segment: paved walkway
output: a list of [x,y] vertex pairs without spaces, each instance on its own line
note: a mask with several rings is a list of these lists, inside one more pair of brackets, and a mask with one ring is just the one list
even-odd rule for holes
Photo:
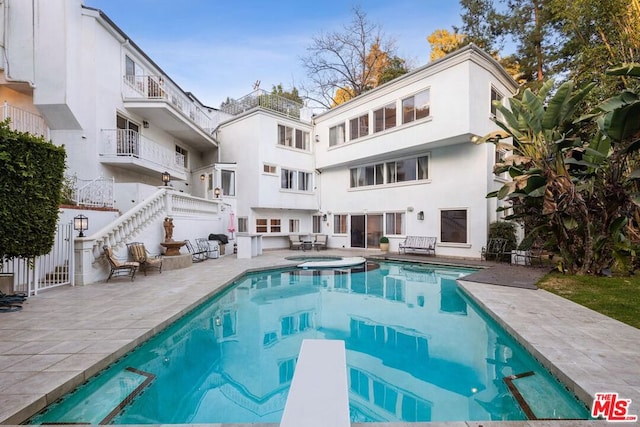
[[[47,291],[29,299],[21,312],[0,313],[0,424],[17,424],[74,388],[185,313],[193,308],[215,291],[249,270],[294,264],[283,257],[292,255],[291,251],[266,251],[263,256],[249,260],[237,259],[234,254],[197,264],[187,269],[138,276],[133,283],[124,278],[82,287],[63,287]],[[589,401],[595,392],[612,391],[632,400],[631,413],[640,414],[640,330],[613,320],[542,290],[528,289],[543,272],[519,267],[500,266],[500,273],[495,284],[516,286],[498,286],[466,280],[460,283],[471,297],[492,314],[537,357],[584,401]],[[373,256],[373,252],[328,250],[322,254],[332,254]],[[484,422],[448,424],[488,427],[494,423]],[[594,426],[601,422],[570,422],[571,426],[583,425]],[[532,426],[533,422],[518,422],[499,425]],[[406,425],[373,423],[367,427]],[[422,256],[415,258],[424,261],[435,259]],[[490,283],[492,274],[485,274],[485,280]],[[567,425],[566,421],[546,424]]]

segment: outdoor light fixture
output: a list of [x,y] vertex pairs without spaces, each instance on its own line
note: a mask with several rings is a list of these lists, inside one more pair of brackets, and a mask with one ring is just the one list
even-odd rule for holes
[[204,182],[206,177],[205,174],[201,174],[200,176],[200,180]]
[[162,182],[163,182],[165,186],[167,186],[171,179],[171,177],[169,173],[165,171],[165,172],[162,173]]
[[214,322],[216,327],[217,326],[221,326],[222,322],[220,317],[218,316],[216,316]]
[[221,189],[218,187],[217,186],[214,190],[214,194],[216,198],[219,198],[221,193]]
[[88,218],[81,214],[75,217],[74,218],[74,230],[79,231],[79,233],[78,237],[85,237],[83,233],[83,231],[87,230],[88,228]]
[[417,219],[420,220],[424,220],[424,213],[423,211],[419,211],[417,214]]
[[143,121],[143,128],[149,128],[149,122],[147,121]]
[[326,222],[327,220],[327,214],[323,214],[322,219],[323,222]]

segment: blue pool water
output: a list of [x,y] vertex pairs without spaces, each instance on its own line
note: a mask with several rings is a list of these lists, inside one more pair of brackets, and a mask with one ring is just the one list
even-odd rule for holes
[[91,423],[136,424],[280,422],[302,339],[337,339],[345,341],[351,417],[356,422],[500,420],[523,420],[529,418],[588,418],[588,411],[536,362],[523,348],[476,307],[458,287],[455,281],[472,270],[404,263],[383,262],[358,268],[318,270],[284,269],[247,274],[223,292],[177,322],[30,421],[29,423]]

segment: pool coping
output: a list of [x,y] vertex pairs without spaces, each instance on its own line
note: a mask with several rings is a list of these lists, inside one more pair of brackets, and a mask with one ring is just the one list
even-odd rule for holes
[[[583,401],[588,401],[596,391],[617,391],[622,397],[633,399],[632,413],[639,413],[640,391],[640,331],[542,290],[534,290],[463,281],[459,283],[468,295],[504,327],[553,373],[557,376]],[[22,358],[16,365],[20,372],[30,372],[27,383],[33,385],[34,393],[26,393],[24,386],[17,392],[11,392],[11,369],[0,369],[0,403],[0,424],[15,424],[21,422],[107,366],[187,312],[227,286],[236,278],[248,272],[296,265],[285,259],[291,251],[266,251],[263,256],[249,260],[238,260],[234,255],[194,265],[185,275],[183,271],[169,271],[162,274],[136,278],[136,290],[156,297],[161,286],[161,297],[182,295],[179,306],[174,305],[166,314],[147,322],[145,316],[132,310],[136,321],[148,326],[135,329],[136,337],[118,340],[118,348],[97,354],[87,362],[67,371],[26,366],[41,359],[46,353],[38,350],[38,333],[48,337],[46,325],[29,331],[38,332],[17,351],[7,347],[6,342],[20,341],[16,330],[42,317],[48,303],[61,303],[72,294],[82,294],[80,300],[120,289],[131,290],[134,286],[128,286],[121,281],[96,284],[84,287],[53,289],[31,298],[21,313],[3,314],[0,332],[0,360],[7,360],[6,356]],[[475,422],[437,423],[375,423],[361,424],[367,427],[384,426],[455,425],[488,426],[496,422]],[[545,425],[593,425],[599,421],[544,421]],[[565,341],[553,328],[554,323],[562,331],[571,331],[582,326],[584,330]],[[507,424],[541,426],[542,421],[522,421]],[[534,309],[526,302],[532,294],[540,307]],[[595,351],[587,343],[608,343]],[[456,266],[479,267],[464,260]],[[211,277],[218,277],[218,282],[214,287],[207,279]],[[83,352],[65,354],[69,361]],[[63,343],[64,335],[52,333]],[[71,321],[73,313],[67,313],[66,322]],[[116,295],[116,300],[125,299],[127,295]],[[358,252],[370,259],[372,253]],[[554,322],[551,326],[542,323],[550,319]],[[97,331],[99,339],[104,336],[102,329]],[[354,252],[336,251],[340,255]],[[622,337],[613,338],[623,330]],[[442,264],[456,265],[450,262],[438,262]],[[65,374],[51,376],[52,372]],[[117,331],[123,334],[130,329]],[[114,332],[105,325],[106,331]],[[42,375],[43,383],[37,380]],[[65,313],[58,313],[63,319]]]

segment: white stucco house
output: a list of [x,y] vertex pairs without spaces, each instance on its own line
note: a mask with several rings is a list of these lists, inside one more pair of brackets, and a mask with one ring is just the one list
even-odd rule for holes
[[[101,211],[85,210],[91,224],[85,238],[75,240],[76,283],[85,284],[104,279],[108,272],[101,249],[106,243],[124,257],[128,241],[142,241],[156,249],[163,238],[162,220],[171,215],[176,225],[175,238],[190,239],[216,233],[229,234],[229,230],[263,235],[263,249],[288,247],[290,234],[327,234],[329,247],[377,249],[380,235],[389,236],[393,252],[406,235],[437,236],[437,255],[478,258],[485,242],[489,223],[496,219],[496,200],[484,198],[504,180],[491,172],[497,155],[492,144],[474,145],[472,139],[496,129],[491,100],[510,98],[518,86],[494,59],[472,44],[319,115],[312,116],[302,105],[259,91],[217,108],[205,105],[195,95],[181,88],[134,41],[101,11],[84,5],[82,0],[5,0],[0,6],[2,37],[0,68],[0,99],[15,128],[43,135],[67,149],[67,174],[75,187],[75,199],[80,206],[100,207]],[[64,210],[60,221],[68,221],[78,212]],[[166,172],[170,177],[168,184],[161,179]]]

